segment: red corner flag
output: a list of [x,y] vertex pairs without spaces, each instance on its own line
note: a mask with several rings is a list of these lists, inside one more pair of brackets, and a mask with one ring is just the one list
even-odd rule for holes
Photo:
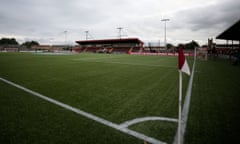
[[190,70],[188,65],[187,60],[186,60],[184,55],[182,46],[180,46],[178,52],[178,58],[179,62],[178,60],[178,66],[179,70],[189,75],[190,75]]

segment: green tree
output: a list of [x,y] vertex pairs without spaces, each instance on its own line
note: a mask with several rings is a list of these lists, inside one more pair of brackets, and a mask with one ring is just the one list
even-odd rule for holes
[[4,38],[0,39],[0,45],[18,45],[18,43],[15,38]]
[[192,40],[192,41],[186,44],[185,45],[185,49],[194,49],[195,47],[199,47],[199,45],[196,41]]
[[40,44],[36,41],[27,41],[22,44],[22,45],[27,47],[28,48],[32,48],[32,46],[38,46]]
[[174,45],[170,43],[169,42],[166,46],[168,50],[169,49],[174,48]]

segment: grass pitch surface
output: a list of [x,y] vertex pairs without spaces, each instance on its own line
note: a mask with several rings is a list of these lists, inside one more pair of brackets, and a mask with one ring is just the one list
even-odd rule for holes
[[[118,124],[128,120],[148,116],[159,116],[164,117],[177,118],[178,110],[178,82],[177,57],[140,56],[126,55],[85,54],[73,55],[47,55],[19,53],[0,53],[1,77],[16,83],[37,92],[82,110]],[[1,119],[4,123],[2,132],[8,136],[1,136],[2,139],[20,141],[28,143],[34,142],[38,143],[39,139],[44,139],[41,135],[44,131],[50,129],[53,133],[62,131],[67,136],[53,136],[52,142],[70,140],[69,144],[80,141],[87,143],[91,137],[97,143],[117,143],[139,143],[138,139],[126,135],[104,126],[94,126],[99,125],[92,121],[79,116],[78,120],[71,122],[72,116],[71,112],[56,112],[55,108],[47,108],[45,107],[57,107],[40,100],[30,100],[37,98],[32,98],[27,94],[9,86],[1,82],[1,92],[3,92],[1,103],[2,115],[5,117]],[[156,121],[154,122],[146,122],[131,126],[130,128],[166,142],[172,142],[177,127],[176,123]],[[27,123],[38,123],[39,118],[43,130],[37,127],[33,130],[31,126],[27,127]],[[71,137],[73,133],[81,135],[78,139],[71,142]],[[15,124],[18,126],[19,122],[25,130],[15,129]],[[14,118],[18,113],[24,115],[24,119]],[[121,135],[113,140],[110,137],[116,133]],[[25,140],[24,135],[28,136],[35,135],[35,136]],[[9,113],[4,111],[5,107],[9,107]],[[8,131],[8,127],[12,126],[14,130]],[[187,85],[188,78],[186,77],[184,83]],[[71,129],[71,127],[77,127],[78,125],[83,127]],[[65,111],[60,108],[56,108],[60,111]],[[36,114],[39,108],[40,113]],[[25,108],[20,106],[25,104]],[[48,125],[53,126],[48,129]],[[105,136],[101,135],[106,132]]]
[[[177,118],[178,108],[178,82],[177,57],[142,56],[120,55],[83,54],[75,55],[49,55],[18,53],[0,53],[0,77],[4,78],[30,89],[57,100],[95,115],[118,124],[131,119],[148,116],[157,116]],[[95,122],[37,98],[29,94],[0,81],[0,143],[125,143],[143,143],[142,141]],[[240,66],[233,66],[229,60],[218,59],[210,61],[197,61],[192,93],[189,116],[185,138],[185,143],[203,143],[207,144],[218,143],[239,143],[239,130],[238,130],[240,118],[239,111],[240,107],[239,86],[240,79],[239,75],[240,71]],[[177,124],[168,122],[156,121],[147,121],[129,127],[132,129],[166,142],[172,143],[177,129]],[[188,82],[188,77],[184,75],[184,93]],[[192,65],[192,59],[188,58],[189,65]]]
[[192,95],[189,117],[185,139],[185,143],[203,144],[213,144],[217,143],[219,144],[240,143],[239,137],[240,133],[239,131],[240,123],[240,116],[239,112],[240,108],[240,65],[234,66],[232,61],[228,59],[222,59],[218,58],[214,60],[210,58],[210,61],[199,61],[197,62]]

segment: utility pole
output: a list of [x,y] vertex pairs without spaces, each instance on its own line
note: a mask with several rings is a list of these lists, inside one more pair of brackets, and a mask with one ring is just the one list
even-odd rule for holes
[[118,35],[119,38],[121,39],[122,34],[121,33],[123,28],[121,27],[116,28],[119,30]]
[[165,24],[164,29],[164,36],[165,48],[167,46],[166,33],[166,22],[171,20],[169,19],[162,19],[161,22],[162,20]]

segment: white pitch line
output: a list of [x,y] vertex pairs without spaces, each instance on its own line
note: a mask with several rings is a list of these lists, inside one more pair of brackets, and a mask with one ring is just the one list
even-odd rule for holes
[[[181,137],[181,144],[183,144],[184,140],[184,137],[187,123],[188,117],[190,106],[190,102],[192,89],[192,85],[195,71],[195,63],[196,59],[194,59],[194,60],[191,76],[189,80],[188,86],[185,98],[184,105],[182,111],[182,117],[181,115],[182,122]],[[177,144],[178,140],[178,131],[177,129],[176,134],[174,138],[173,144]]]
[[165,142],[161,141],[156,139],[137,132],[129,129],[127,128],[122,127],[119,125],[101,118],[94,115],[68,105],[61,102],[48,97],[36,92],[26,88],[20,85],[14,83],[5,79],[0,77],[0,80],[6,83],[22,90],[33,95],[42,99],[49,102],[59,106],[63,108],[71,111],[83,116],[87,118],[95,121],[102,124],[115,129],[124,133],[135,137],[139,139],[141,139],[150,143],[157,144],[165,144]]
[[146,121],[158,121],[156,120],[161,121],[176,122],[178,122],[178,119],[163,117],[154,117],[150,116],[152,117],[148,116],[150,117],[137,118],[132,120],[126,121],[120,124],[121,127],[126,128],[130,126],[131,125]]

